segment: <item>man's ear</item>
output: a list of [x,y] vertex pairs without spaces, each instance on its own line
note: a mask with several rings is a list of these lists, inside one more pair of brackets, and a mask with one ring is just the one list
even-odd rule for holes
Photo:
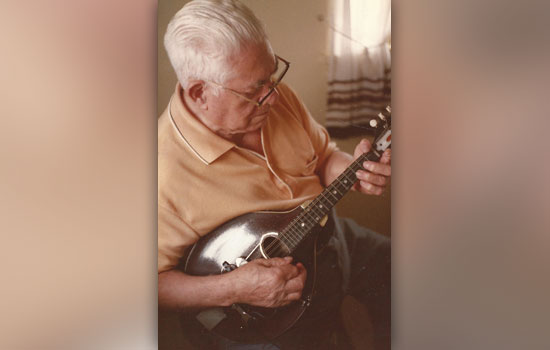
[[191,101],[200,109],[207,110],[208,108],[206,92],[206,87],[204,81],[200,80],[193,80],[188,82],[188,86],[185,92],[188,96]]

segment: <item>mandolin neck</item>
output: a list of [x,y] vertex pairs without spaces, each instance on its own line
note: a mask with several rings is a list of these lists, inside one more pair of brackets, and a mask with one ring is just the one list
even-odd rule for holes
[[381,154],[374,150],[367,152],[359,157],[309,204],[304,208],[303,212],[292,221],[280,234],[279,238],[293,251],[299,244],[311,231],[330,211],[344,196],[352,187],[357,180],[356,173],[358,170],[363,169],[362,164],[366,161],[378,161]]

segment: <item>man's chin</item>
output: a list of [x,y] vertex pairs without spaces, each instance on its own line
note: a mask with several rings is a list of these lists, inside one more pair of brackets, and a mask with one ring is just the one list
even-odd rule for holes
[[247,127],[243,129],[237,130],[233,130],[233,131],[229,133],[235,135],[238,134],[243,134],[250,133],[256,131],[257,131],[262,128],[265,124],[268,118],[267,112],[266,114],[256,116],[252,118],[249,122]]

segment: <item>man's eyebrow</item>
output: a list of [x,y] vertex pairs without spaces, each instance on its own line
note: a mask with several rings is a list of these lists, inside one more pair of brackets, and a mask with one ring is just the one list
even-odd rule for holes
[[271,73],[268,79],[265,79],[259,80],[252,86],[249,88],[257,88],[262,86],[266,84],[271,78],[271,76],[277,72],[279,65],[279,61],[276,57],[275,59],[275,67],[274,69]]

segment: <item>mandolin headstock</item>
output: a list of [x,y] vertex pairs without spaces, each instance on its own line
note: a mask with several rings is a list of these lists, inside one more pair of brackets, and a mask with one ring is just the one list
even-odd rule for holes
[[391,107],[387,106],[384,112],[379,113],[376,118],[371,119],[370,126],[377,129],[378,131],[374,141],[374,148],[380,153],[387,149],[391,147]]

